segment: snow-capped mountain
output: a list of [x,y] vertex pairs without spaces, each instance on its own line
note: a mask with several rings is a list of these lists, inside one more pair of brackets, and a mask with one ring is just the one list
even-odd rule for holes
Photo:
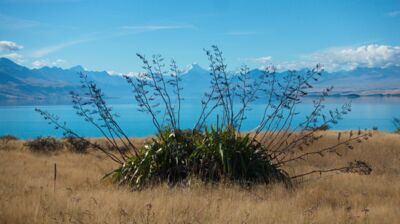
[[[133,101],[133,95],[130,87],[121,75],[111,74],[105,71],[87,71],[81,66],[75,66],[68,69],[64,69],[55,67],[44,67],[37,69],[32,69],[19,65],[8,59],[4,58],[0,58],[0,104],[49,103],[66,103],[70,101],[68,92],[72,90],[76,91],[80,89],[79,77],[79,73],[83,72],[101,88],[106,95],[110,98]],[[343,95],[400,95],[400,67],[393,66],[385,68],[360,68],[350,71],[343,71],[331,73],[325,72],[322,79],[315,86],[317,90],[323,87],[334,85],[336,96]],[[209,91],[211,78],[208,70],[203,68],[197,64],[191,64],[186,67],[181,74],[184,99],[201,98],[205,92]],[[261,70],[255,69],[251,71],[251,76],[256,77],[261,73]]]

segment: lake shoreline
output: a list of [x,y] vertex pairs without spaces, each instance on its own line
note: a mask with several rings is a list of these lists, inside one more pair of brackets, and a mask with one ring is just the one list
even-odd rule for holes
[[[36,100],[12,99],[8,100],[2,99],[0,101],[0,107],[19,106],[63,106],[68,105],[72,106],[71,97],[67,97],[62,100],[50,100],[46,99],[40,100],[34,99]],[[360,99],[358,98],[365,99],[381,99],[379,98],[388,99],[400,99],[400,94],[374,94],[370,95],[352,94],[346,94],[336,93],[331,95],[325,96],[328,100],[331,99]],[[133,104],[137,103],[133,101],[133,96],[131,97],[124,97],[120,98],[112,97],[105,97],[105,100],[109,101],[115,104]],[[320,93],[312,93],[309,95],[304,97],[305,100],[309,100],[313,99],[318,98]],[[202,98],[190,98],[190,100],[194,100],[200,103]],[[255,102],[256,105],[262,102]]]

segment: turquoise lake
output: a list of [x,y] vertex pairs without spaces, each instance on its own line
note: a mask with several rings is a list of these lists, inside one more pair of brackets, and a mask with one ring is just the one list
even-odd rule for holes
[[[32,138],[40,136],[54,136],[58,137],[62,136],[62,132],[55,129],[44,120],[34,109],[39,108],[59,116],[61,121],[66,121],[69,127],[84,136],[91,137],[98,137],[102,135],[80,117],[76,115],[74,110],[71,105],[42,105],[38,106],[0,106],[0,135],[11,134],[23,139]],[[329,98],[326,102],[327,109],[339,108],[344,103],[352,101],[352,111],[347,115],[336,125],[330,128],[336,130],[362,129],[375,127],[383,131],[393,131],[395,128],[392,122],[394,117],[400,117],[400,97],[365,97],[350,99],[341,97],[339,98]],[[155,133],[150,117],[144,113],[137,111],[136,105],[132,104],[110,104],[113,108],[120,116],[117,120],[128,135],[134,137],[140,137],[152,135]],[[198,102],[195,103],[186,103],[182,106],[181,119],[181,124],[182,128],[192,128],[199,114],[200,107]],[[242,127],[242,131],[248,131],[254,129],[260,120],[264,105],[260,104],[254,104],[251,111],[247,112],[247,118]],[[312,108],[311,102],[306,102],[297,106],[297,112],[300,113],[293,122],[293,126],[299,123]]]

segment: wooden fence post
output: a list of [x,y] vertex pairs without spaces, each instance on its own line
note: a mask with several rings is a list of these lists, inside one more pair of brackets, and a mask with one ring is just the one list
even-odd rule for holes
[[54,194],[56,190],[56,186],[57,172],[57,166],[55,162],[54,165]]

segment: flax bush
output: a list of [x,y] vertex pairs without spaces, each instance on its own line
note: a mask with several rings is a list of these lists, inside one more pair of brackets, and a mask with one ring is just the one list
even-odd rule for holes
[[[157,132],[154,138],[142,147],[136,147],[117,122],[117,116],[107,104],[103,92],[84,73],[80,74],[83,92],[71,92],[73,103],[77,114],[100,131],[107,142],[107,147],[89,142],[67,126],[65,122],[61,122],[58,117],[40,109],[36,110],[57,129],[62,130],[65,136],[71,136],[85,141],[93,147],[100,150],[121,167],[105,176],[112,178],[116,183],[129,185],[137,189],[165,182],[171,185],[190,183],[190,179],[197,179],[207,183],[223,182],[227,181],[247,185],[283,182],[289,185],[294,179],[298,180],[312,174],[338,171],[368,174],[372,171],[368,163],[361,161],[354,161],[339,167],[299,172],[290,175],[285,171],[293,162],[326,155],[342,156],[342,151],[353,149],[352,143],[360,143],[371,137],[371,132],[359,130],[355,132],[338,133],[337,143],[329,146],[318,147],[314,151],[303,150],[311,145],[318,143],[330,126],[337,124],[352,109],[349,103],[339,108],[328,111],[323,103],[333,87],[324,88],[319,95],[313,97],[311,112],[306,116],[300,117],[296,110],[313,89],[313,83],[318,81],[324,72],[320,64],[304,72],[292,71],[277,73],[275,68],[271,66],[255,74],[246,66],[242,66],[237,73],[228,72],[222,52],[215,45],[209,50],[204,50],[209,61],[210,89],[202,96],[200,114],[190,130],[182,130],[180,125],[182,93],[182,73],[173,59],[167,68],[163,57],[155,54],[150,60],[141,54],[137,54],[143,65],[144,72],[135,77],[124,76],[132,88],[138,110],[149,115]],[[265,106],[260,115],[260,122],[251,133],[242,133],[241,128],[247,113],[255,102]],[[293,119],[304,119],[299,124],[293,125]],[[211,118],[216,118],[217,122],[210,122]]]

